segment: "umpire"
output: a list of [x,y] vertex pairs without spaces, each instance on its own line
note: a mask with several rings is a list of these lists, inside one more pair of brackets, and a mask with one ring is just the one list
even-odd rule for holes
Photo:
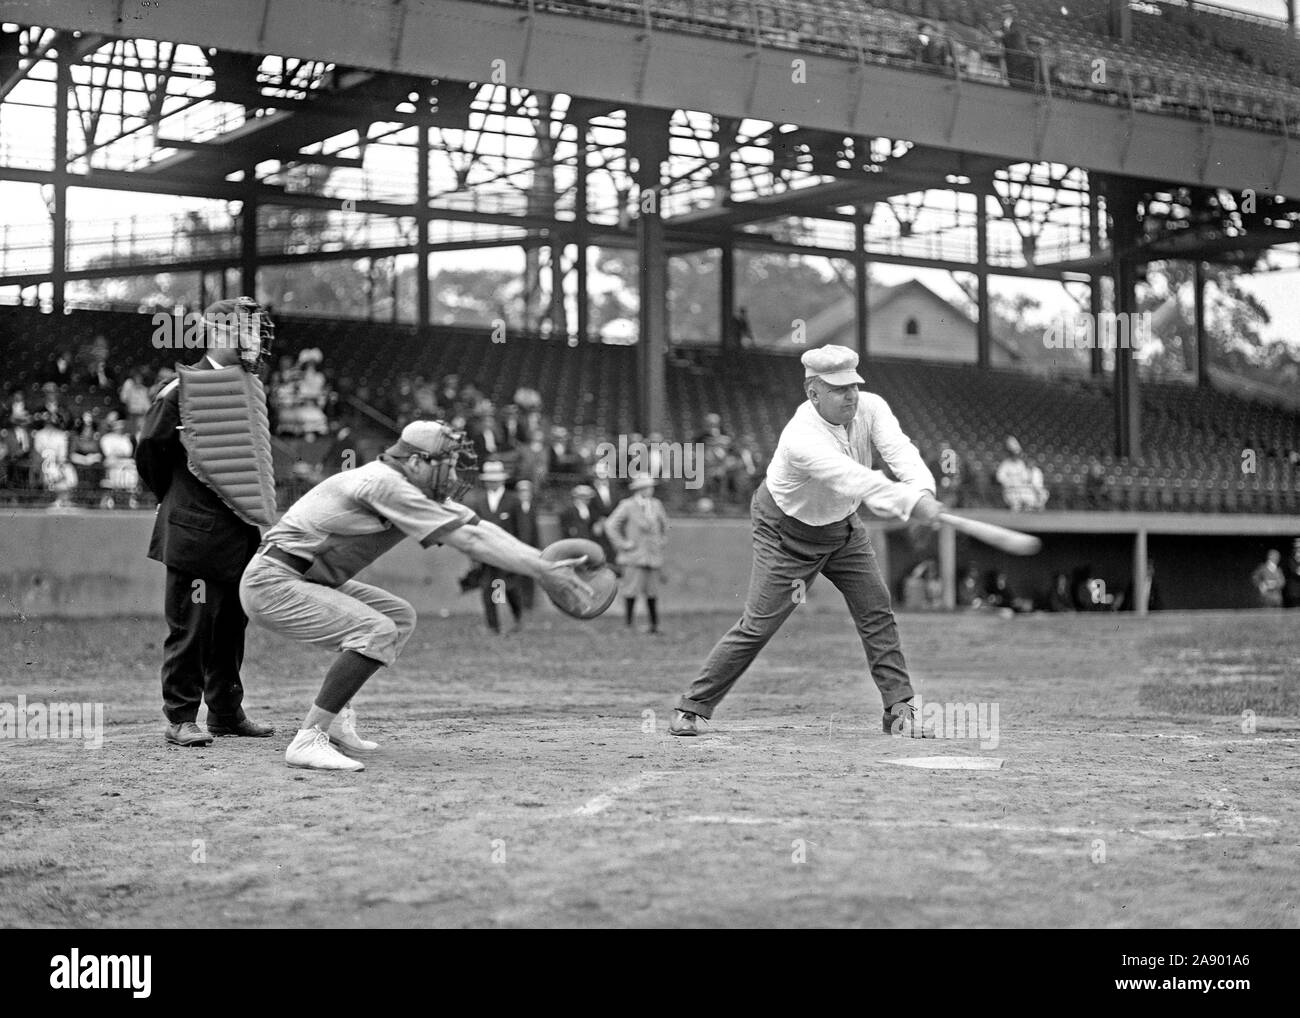
[[[827,346],[803,354],[806,400],[783,430],[765,480],[751,500],[754,554],[750,584],[743,615],[712,649],[698,677],[679,701],[669,728],[672,735],[695,736],[704,732],[704,722],[803,598],[802,593],[822,573],[845,597],[885,708],[882,725],[887,733],[922,735],[921,725],[894,724],[915,717],[911,686],[886,585],[857,509],[864,503],[875,515],[917,520],[933,527],[944,507],[935,497],[935,480],[882,397],[859,391],[858,356],[847,347]],[[895,483],[870,465],[872,443],[900,481]]]
[[[135,458],[140,476],[160,501],[147,556],[166,565],[164,611],[168,628],[161,672],[167,742],[183,746],[208,746],[217,735],[269,737],[275,729],[254,723],[242,712],[243,689],[240,676],[247,618],[240,604],[238,585],[244,569],[261,543],[259,528],[240,519],[220,493],[191,472],[190,452],[181,441],[182,385],[178,377],[159,392],[145,417]],[[241,365],[248,371],[260,360],[262,343],[260,317],[247,311],[257,306],[247,299],[219,301],[204,312],[205,357],[184,371],[210,372]],[[252,433],[259,416],[253,407],[244,407],[237,425]],[[206,732],[196,724],[199,705],[206,700],[208,711]],[[264,404],[259,419],[265,429]]]

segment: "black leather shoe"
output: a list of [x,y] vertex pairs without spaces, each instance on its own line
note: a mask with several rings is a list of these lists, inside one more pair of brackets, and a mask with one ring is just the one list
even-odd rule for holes
[[210,733],[214,736],[235,736],[259,738],[266,738],[274,735],[275,731],[273,727],[256,724],[247,718],[244,718],[232,724],[226,724],[210,720],[207,726]]
[[169,743],[181,746],[206,746],[212,744],[213,736],[202,729],[193,721],[167,725],[165,732],[165,740]]

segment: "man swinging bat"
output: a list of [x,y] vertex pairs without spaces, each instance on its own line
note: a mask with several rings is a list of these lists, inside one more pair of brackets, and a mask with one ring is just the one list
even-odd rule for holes
[[[350,700],[376,670],[397,660],[417,620],[412,605],[388,592],[355,579],[355,574],[409,536],[426,549],[443,543],[489,565],[534,578],[561,608],[591,599],[595,592],[577,569],[583,557],[556,559],[527,545],[454,500],[472,486],[472,472],[460,458],[473,456],[466,438],[441,422],[417,421],[405,426],[398,441],[374,462],[332,476],[311,489],[268,531],[258,552],[243,573],[239,596],[249,618],[274,632],[338,652],[285,757],[289,766],[325,770],[364,770],[364,764],[334,747],[358,754],[375,750],[376,744],[357,736]],[[613,575],[592,578],[612,590]]]
[[[858,355],[845,347],[827,346],[803,354],[806,400],[783,430],[766,477],[751,500],[754,557],[750,584],[743,615],[714,647],[693,684],[680,699],[669,727],[673,736],[698,736],[722,699],[801,601],[800,595],[821,573],[842,592],[863,645],[870,672],[884,702],[883,729],[890,734],[924,735],[912,702],[912,690],[886,585],[857,509],[864,503],[873,513],[936,526],[945,507],[935,497],[935,480],[884,400],[876,394],[859,392]],[[870,465],[872,443],[900,481],[894,482]]]

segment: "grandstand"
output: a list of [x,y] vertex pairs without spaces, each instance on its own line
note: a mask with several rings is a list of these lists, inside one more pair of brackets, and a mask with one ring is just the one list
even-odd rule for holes
[[[104,335],[113,377],[161,369],[177,358],[150,345],[151,315],[240,291],[265,296],[271,269],[290,281],[277,292],[280,351],[319,348],[349,422],[381,437],[401,422],[378,403],[407,377],[472,379],[489,401],[504,406],[521,387],[538,390],[550,422],[595,442],[631,432],[689,439],[709,412],[769,455],[798,395],[791,366],[800,349],[740,350],[735,329],[739,251],[835,262],[855,290],[855,338],[871,381],[929,457],[951,448],[964,465],[966,506],[996,514],[1003,504],[992,475],[1012,434],[1043,471],[1052,501],[1032,529],[1143,535],[1167,514],[1196,514],[1195,533],[1300,533],[1300,416],[1295,408],[1214,385],[1213,339],[1203,313],[1204,275],[1198,268],[1194,384],[1142,377],[1131,349],[1074,351],[1070,370],[1047,377],[991,368],[990,278],[1086,287],[1089,313],[1132,313],[1145,268],[1171,259],[1247,270],[1295,266],[1300,169],[1300,62],[1291,26],[1207,4],[1020,1],[1013,15],[1025,49],[1010,46],[1004,5],[990,0],[892,0],[875,4],[707,0],[457,0],[431,5],[377,5],[335,3],[306,36],[300,0],[258,0],[254,34],[205,11],[183,19],[160,7],[124,28],[101,11],[49,0],[0,12],[0,183],[49,200],[48,222],[22,218],[10,202],[0,232],[0,380],[38,406],[57,355]],[[976,337],[967,365],[873,357],[866,340],[868,276],[874,264],[970,277]],[[523,252],[524,273],[504,344],[484,314],[449,323],[432,316],[434,267],[493,247]],[[714,347],[675,347],[668,320],[668,261],[707,252],[718,257]],[[602,344],[592,285],[596,252],[636,254],[637,344]],[[328,285],[306,294],[310,272],[334,264],[362,279],[365,302],[318,310]],[[167,299],[113,311],[107,283],[168,274]],[[114,214],[114,196],[183,196],[192,206],[139,224],[137,212]],[[116,394],[66,381],[59,395],[69,415],[115,409]],[[1105,521],[1086,479],[1092,467],[1123,524]],[[916,36],[923,21],[941,42],[942,60],[921,59]],[[97,219],[70,217],[70,194],[96,197]],[[474,64],[456,37],[468,25],[485,40]],[[279,443],[286,483],[299,450],[292,437]],[[504,78],[479,58],[500,51]],[[376,313],[377,274],[390,289]],[[593,58],[575,68],[575,47]]]

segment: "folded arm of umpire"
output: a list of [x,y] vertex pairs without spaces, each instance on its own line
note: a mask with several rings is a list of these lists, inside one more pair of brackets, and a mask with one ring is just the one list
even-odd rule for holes
[[575,569],[586,561],[585,556],[553,562],[543,559],[540,551],[522,542],[497,525],[484,520],[452,530],[441,538],[441,543],[459,550],[477,561],[511,572],[534,578],[551,590],[569,589],[585,598],[591,598],[594,594],[592,587],[579,578]]

